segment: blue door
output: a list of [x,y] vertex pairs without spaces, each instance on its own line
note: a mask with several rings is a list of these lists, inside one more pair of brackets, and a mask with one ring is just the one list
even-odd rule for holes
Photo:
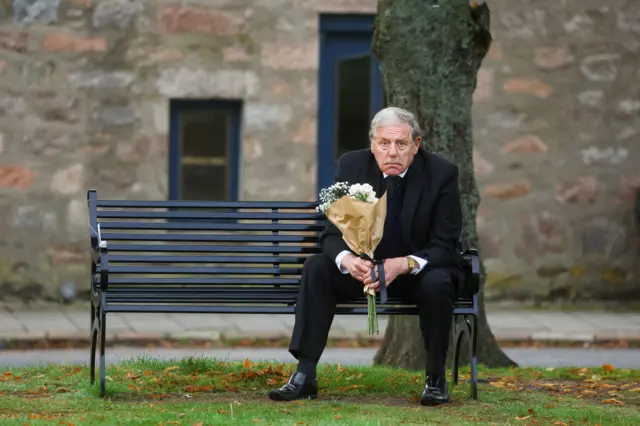
[[368,147],[369,143],[368,133],[371,118],[383,105],[383,97],[382,82],[377,59],[371,51],[371,43],[374,15],[326,15],[320,17],[320,57],[318,91],[318,191],[323,188],[332,184],[338,158],[345,152]]

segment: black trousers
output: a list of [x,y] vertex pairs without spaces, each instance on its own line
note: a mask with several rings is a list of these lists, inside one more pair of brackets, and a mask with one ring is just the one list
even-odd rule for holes
[[[339,271],[333,259],[323,254],[309,256],[304,265],[295,316],[295,323],[289,350],[296,359],[304,358],[318,363],[325,347],[337,304],[343,301],[351,300],[363,294],[363,284],[350,276]],[[418,274],[402,276],[393,281],[388,288],[389,296],[399,297],[418,306],[421,331],[428,357],[425,373],[444,376],[446,359],[453,316],[453,307],[457,284],[455,273],[445,269],[430,269],[426,268]]]

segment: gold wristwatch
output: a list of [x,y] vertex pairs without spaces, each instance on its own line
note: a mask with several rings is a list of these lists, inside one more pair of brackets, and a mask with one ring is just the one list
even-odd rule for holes
[[407,259],[409,267],[409,271],[410,273],[414,271],[416,269],[418,265],[416,261],[411,257],[407,256]]

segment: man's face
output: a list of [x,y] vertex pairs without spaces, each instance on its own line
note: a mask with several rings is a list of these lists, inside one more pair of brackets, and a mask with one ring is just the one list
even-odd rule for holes
[[399,175],[409,167],[418,151],[420,143],[420,137],[412,141],[410,134],[410,126],[406,123],[399,123],[397,124],[382,126],[376,128],[376,135],[372,143],[371,149],[378,164],[382,172],[390,176],[394,176]]

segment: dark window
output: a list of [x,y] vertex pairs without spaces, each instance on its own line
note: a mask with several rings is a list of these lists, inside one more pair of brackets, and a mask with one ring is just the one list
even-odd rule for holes
[[368,135],[370,120],[370,93],[371,59],[370,55],[339,60],[337,66],[337,92],[335,109],[336,115],[336,130],[334,156],[335,162],[343,153],[368,147]]
[[177,199],[199,201],[237,201],[238,164],[240,137],[240,102],[220,101],[180,100],[171,102],[170,199]]

